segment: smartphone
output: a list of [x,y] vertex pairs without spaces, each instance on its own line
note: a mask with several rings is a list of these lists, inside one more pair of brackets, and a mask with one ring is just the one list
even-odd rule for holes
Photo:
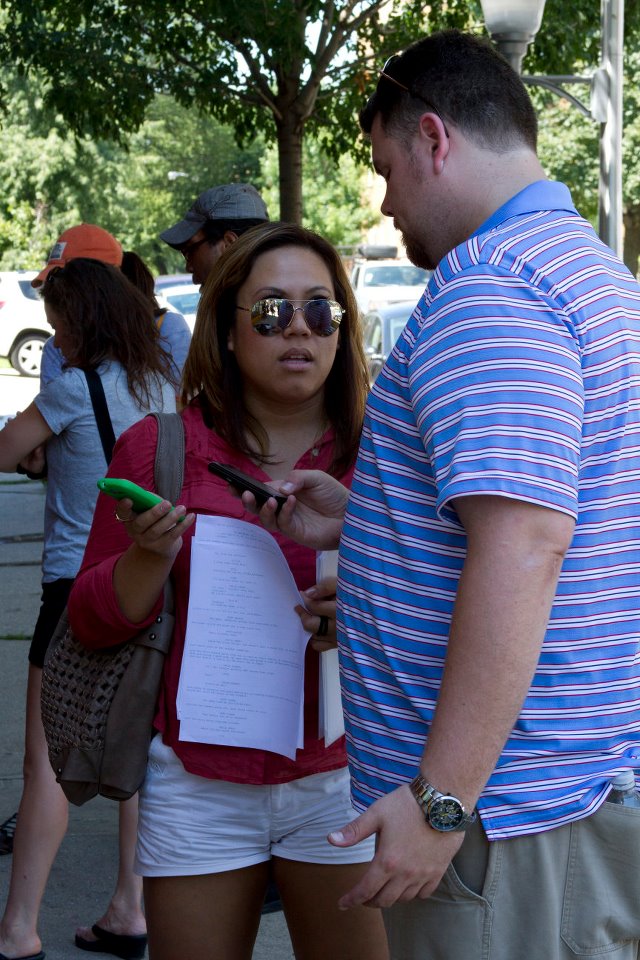
[[273,489],[239,470],[232,465],[214,462],[208,464],[208,469],[234,487],[238,493],[248,490],[253,494],[259,507],[262,507],[269,498],[275,498],[278,504],[276,514],[286,502],[287,497],[276,493]]
[[163,498],[151,492],[128,480],[112,478],[102,478],[97,481],[98,488],[106,494],[118,500],[125,498],[132,500],[134,513],[140,513],[150,509],[157,504],[162,502]]

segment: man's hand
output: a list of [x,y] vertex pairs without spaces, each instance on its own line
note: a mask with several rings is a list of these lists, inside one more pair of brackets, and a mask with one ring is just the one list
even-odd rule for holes
[[338,904],[340,910],[361,905],[373,907],[389,907],[395,903],[419,898],[426,899],[433,893],[465,837],[463,832],[439,833],[427,825],[423,815],[408,786],[404,785],[374,803],[365,813],[338,831],[331,832],[328,839],[333,845],[343,847],[351,846],[372,835],[377,834],[376,854],[367,871],[355,887],[342,897]]
[[320,471],[297,470],[290,473],[285,480],[271,482],[275,490],[288,496],[287,502],[276,515],[276,501],[269,502],[259,510],[254,497],[248,490],[242,494],[242,502],[247,510],[259,516],[264,526],[271,531],[279,530],[296,542],[317,550],[336,549],[338,545],[349,492],[345,486],[327,473]]
[[318,653],[337,647],[336,622],[336,593],[337,581],[335,577],[328,577],[303,592],[303,598],[306,606],[299,606],[295,608],[301,620],[303,627],[312,634],[310,644]]

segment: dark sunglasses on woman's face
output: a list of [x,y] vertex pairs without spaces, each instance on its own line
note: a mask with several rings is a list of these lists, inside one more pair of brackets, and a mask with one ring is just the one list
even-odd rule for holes
[[344,311],[340,304],[333,300],[322,298],[313,299],[306,301],[292,301],[287,299],[274,297],[259,300],[251,307],[236,306],[240,310],[249,312],[253,327],[262,337],[281,333],[290,325],[297,311],[301,311],[308,327],[315,335],[326,337],[332,335],[339,327]]

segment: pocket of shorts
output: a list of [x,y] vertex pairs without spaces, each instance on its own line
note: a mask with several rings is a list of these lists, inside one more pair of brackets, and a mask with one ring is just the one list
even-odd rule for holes
[[633,808],[605,802],[594,815],[572,824],[571,829],[568,867],[563,907],[561,933],[563,940],[577,957],[587,958],[604,956],[618,949],[629,941],[640,940],[640,808]]
[[163,776],[165,772],[170,758],[173,751],[163,743],[162,736],[160,733],[156,733],[151,741],[149,749],[147,765],[147,776]]

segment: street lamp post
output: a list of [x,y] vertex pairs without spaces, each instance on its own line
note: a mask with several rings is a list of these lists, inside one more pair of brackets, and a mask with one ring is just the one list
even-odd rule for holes
[[[601,63],[592,76],[584,77],[570,75],[522,76],[524,83],[542,86],[567,100],[600,125],[598,209],[598,231],[601,239],[622,258],[622,126],[623,42],[624,0],[601,0]],[[521,72],[522,60],[541,25],[546,0],[481,0],[485,23],[494,43],[517,72]],[[590,87],[591,99],[588,107],[564,87],[575,84],[585,84]]]

